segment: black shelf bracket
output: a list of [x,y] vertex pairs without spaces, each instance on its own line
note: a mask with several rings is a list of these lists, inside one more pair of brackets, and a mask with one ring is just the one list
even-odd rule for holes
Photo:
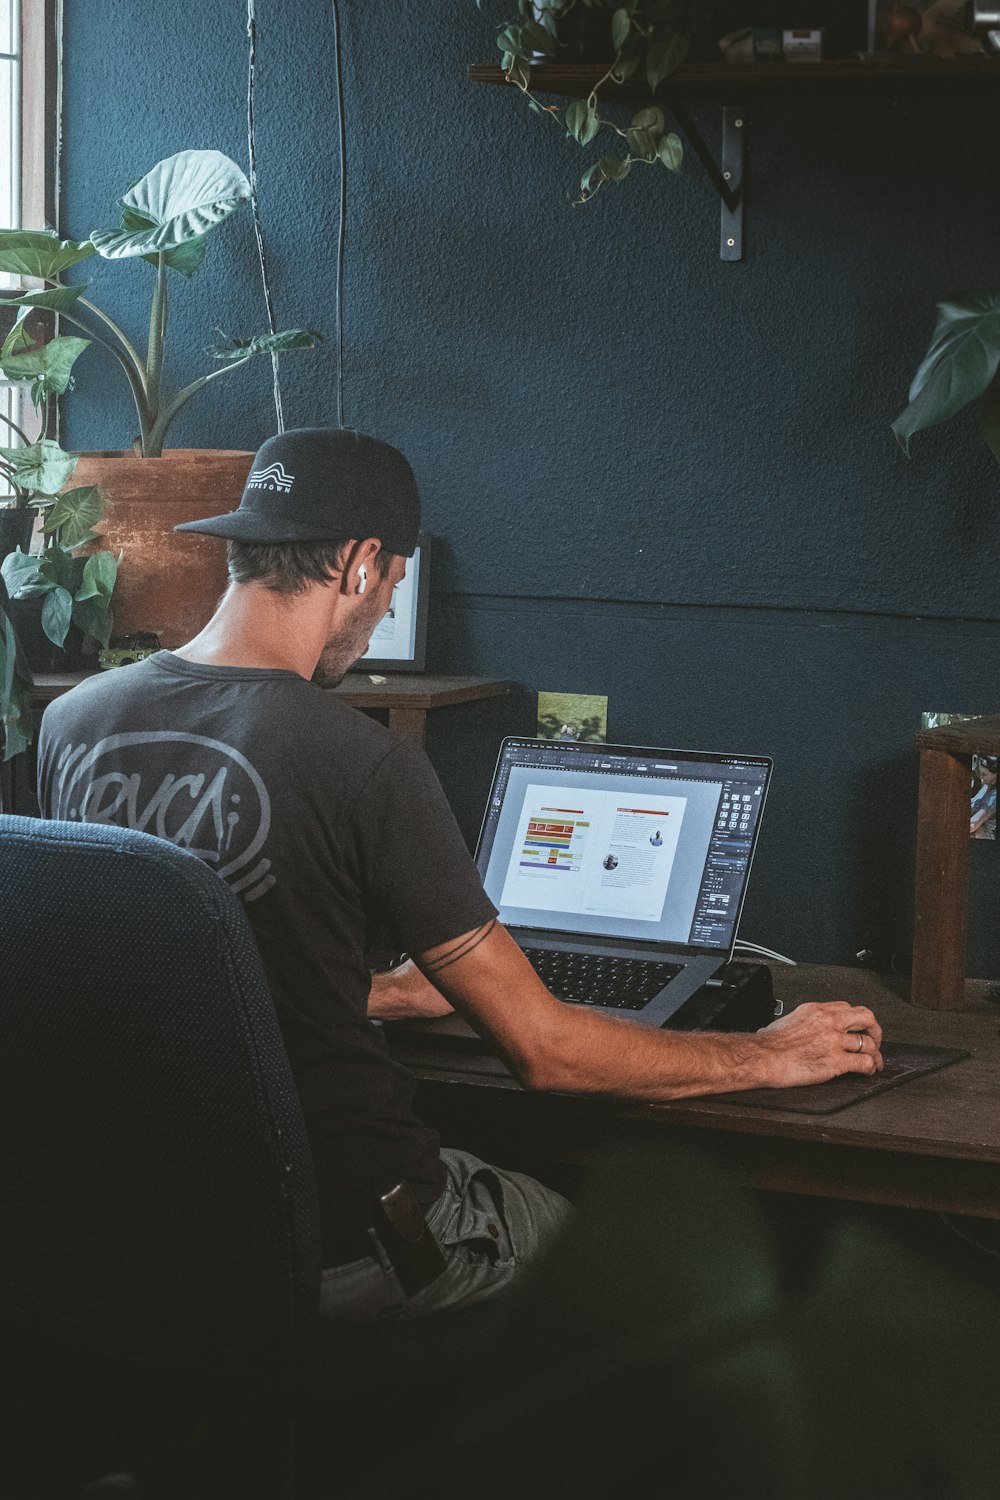
[[742,106],[723,106],[721,163],[717,163],[709,147],[689,112],[677,97],[672,96],[668,105],[721,198],[720,256],[723,261],[740,261],[743,253],[743,209],[744,197],[746,113]]

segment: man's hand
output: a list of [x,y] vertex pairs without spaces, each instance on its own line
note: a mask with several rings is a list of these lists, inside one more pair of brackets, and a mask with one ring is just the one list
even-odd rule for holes
[[429,982],[411,960],[406,961],[387,973],[373,975],[368,1004],[368,1014],[371,1019],[386,1020],[412,1018],[427,1019],[451,1014],[452,1006],[436,987]]
[[824,1082],[845,1072],[854,1072],[871,1075],[884,1067],[881,1051],[882,1030],[872,1012],[864,1007],[852,1006],[845,1002],[804,1003],[757,1034],[767,1048],[767,1087],[783,1087]]

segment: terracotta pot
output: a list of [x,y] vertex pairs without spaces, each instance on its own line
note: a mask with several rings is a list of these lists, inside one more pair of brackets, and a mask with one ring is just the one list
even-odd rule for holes
[[99,529],[101,546],[125,553],[118,574],[114,600],[114,637],[145,631],[159,631],[161,645],[169,649],[182,644],[198,632],[210,618],[226,585],[225,541],[207,536],[173,532],[173,526],[236,508],[254,455],[247,451],[168,449],[161,458],[138,458],[129,452],[95,452],[81,454],[71,485],[98,485],[108,511]]

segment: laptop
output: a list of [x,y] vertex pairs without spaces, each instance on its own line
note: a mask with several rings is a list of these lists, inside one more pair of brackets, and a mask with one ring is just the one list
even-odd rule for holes
[[660,1028],[731,959],[772,770],[768,757],[510,737],[502,742],[475,857],[483,883],[503,922],[549,988],[562,999]]

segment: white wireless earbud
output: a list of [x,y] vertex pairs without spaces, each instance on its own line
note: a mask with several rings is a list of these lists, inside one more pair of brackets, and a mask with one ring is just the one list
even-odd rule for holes
[[358,593],[364,593],[367,585],[367,574],[366,569],[362,564],[358,570],[359,583],[358,584]]

